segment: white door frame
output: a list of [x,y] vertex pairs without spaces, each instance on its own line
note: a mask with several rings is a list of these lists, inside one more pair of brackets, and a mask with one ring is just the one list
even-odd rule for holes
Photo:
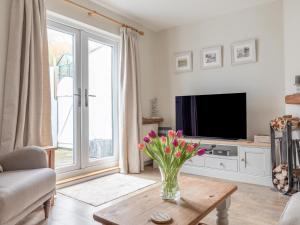
[[114,155],[110,157],[103,158],[92,162],[89,162],[89,123],[89,108],[85,106],[85,98],[82,104],[82,126],[81,147],[82,151],[81,158],[81,163],[83,167],[96,166],[101,166],[101,168],[113,167],[118,165],[118,150],[119,152],[118,143],[119,136],[118,131],[118,88],[119,84],[118,79],[118,68],[119,42],[102,36],[98,34],[84,31],[81,31],[82,50],[82,87],[82,95],[85,96],[85,90],[89,91],[88,83],[89,75],[88,66],[88,40],[93,40],[102,44],[112,47],[112,98],[112,110],[113,114],[112,118],[113,134],[113,145]]
[[[75,48],[75,71],[76,77],[74,87],[74,96],[79,94],[78,98],[74,98],[74,107],[80,107],[75,114],[74,111],[74,127],[76,123],[77,132],[74,135],[74,148],[76,162],[76,166],[57,169],[57,173],[72,173],[76,170],[86,170],[91,171],[118,166],[119,163],[118,159],[119,153],[119,133],[118,135],[119,117],[119,81],[118,77],[119,75],[119,61],[120,37],[118,36],[99,29],[49,11],[47,11],[48,15],[48,19],[47,23],[49,28],[59,30],[64,32],[69,31],[76,34]],[[87,57],[83,57],[84,53],[83,41],[88,38],[88,37],[102,43],[113,47],[112,70],[112,77],[113,81],[112,83],[113,117],[113,142],[114,156],[101,159],[91,163],[88,163],[88,148],[86,151],[86,140],[88,140],[88,125],[86,117],[88,112],[84,105],[84,89],[88,84],[87,79],[85,79],[87,68],[83,68],[88,65]],[[81,94],[76,92],[80,90]],[[82,131],[86,129],[87,133]]]
[[70,34],[74,36],[74,47],[73,45],[74,53],[74,66],[73,89],[73,96],[74,94],[73,103],[73,149],[74,165],[63,167],[56,170],[58,173],[62,173],[78,169],[80,169],[80,165],[81,139],[80,140],[81,134],[80,135],[81,127],[81,111],[80,109],[82,100],[80,91],[81,85],[81,47],[80,49],[81,41],[81,36],[79,30],[68,26],[63,24],[48,20],[47,27],[54,30],[61,32]]

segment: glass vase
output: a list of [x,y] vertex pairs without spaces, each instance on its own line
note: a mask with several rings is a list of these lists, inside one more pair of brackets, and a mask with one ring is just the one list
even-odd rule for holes
[[180,172],[180,168],[172,169],[159,167],[159,168],[161,175],[162,184],[161,189],[161,193],[160,195],[163,200],[176,200],[180,198],[180,193],[178,181]]

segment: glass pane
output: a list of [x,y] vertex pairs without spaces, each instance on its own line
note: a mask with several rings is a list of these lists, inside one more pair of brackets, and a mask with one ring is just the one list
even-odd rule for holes
[[58,147],[55,156],[55,162],[56,168],[59,168],[73,165],[75,162],[73,147],[73,89],[74,67],[74,35],[48,28],[48,38],[49,56],[50,70],[51,92],[52,114],[52,126],[53,144]]
[[111,71],[112,55],[112,47],[105,45],[93,40],[89,40],[88,43],[88,67],[89,75],[88,79],[89,91],[89,157],[90,161],[99,159],[113,155],[112,134],[113,134],[112,125],[112,86],[111,82],[112,78],[111,76],[112,70]]

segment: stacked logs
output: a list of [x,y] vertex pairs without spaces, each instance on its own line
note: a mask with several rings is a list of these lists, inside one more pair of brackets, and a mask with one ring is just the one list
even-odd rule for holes
[[279,165],[273,169],[273,181],[274,187],[278,187],[277,188],[280,192],[284,192],[284,193],[288,191],[289,190],[288,179],[288,165],[286,164],[281,164]]
[[286,126],[287,122],[290,121],[291,121],[292,125],[292,129],[295,129],[299,127],[300,119],[297,117],[292,117],[292,115],[283,115],[285,116],[275,118],[275,119],[271,121],[271,126],[274,130],[279,131],[283,131]]

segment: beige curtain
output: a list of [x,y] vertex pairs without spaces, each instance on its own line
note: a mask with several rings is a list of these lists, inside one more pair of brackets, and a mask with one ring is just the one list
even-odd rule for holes
[[121,72],[120,76],[121,80],[120,84],[121,86],[121,105],[120,109],[121,117],[120,134],[121,138],[120,143],[120,162],[121,172],[126,173],[138,173],[141,171],[142,163],[142,158],[137,148],[137,144],[139,143],[141,136],[141,109],[139,84],[140,84],[139,54],[138,39],[139,38],[138,33],[128,28],[121,28]]
[[51,111],[49,74],[46,18],[44,0],[12,0],[8,49],[5,80],[4,83],[5,88],[4,90],[3,111],[1,133],[1,140],[0,153],[9,152],[20,147],[30,145],[36,145],[43,146],[52,144],[51,133]]

